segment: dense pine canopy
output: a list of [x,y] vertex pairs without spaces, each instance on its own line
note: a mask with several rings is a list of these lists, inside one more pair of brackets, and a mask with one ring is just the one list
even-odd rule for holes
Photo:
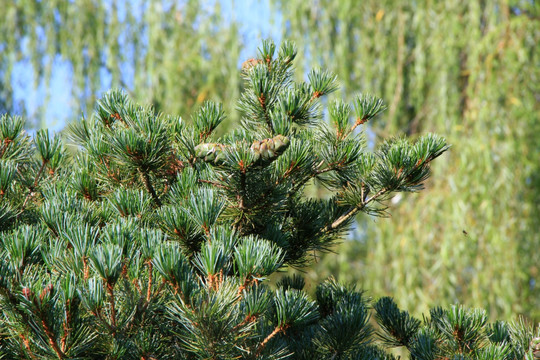
[[[220,104],[205,102],[188,121],[133,102],[123,91],[111,90],[98,101],[94,113],[69,127],[69,143],[43,129],[30,139],[21,118],[3,115],[0,125],[0,259],[0,344],[0,358],[41,359],[394,359],[383,347],[404,347],[413,359],[532,359],[539,330],[524,321],[488,324],[486,312],[455,306],[449,309],[435,308],[422,322],[399,309],[393,299],[384,297],[372,303],[378,327],[371,323],[371,301],[363,291],[330,279],[318,285],[314,299],[308,296],[301,277],[284,277],[272,288],[267,277],[285,267],[306,265],[314,252],[326,250],[350,229],[356,214],[382,215],[393,193],[420,191],[430,173],[431,163],[448,149],[445,139],[431,133],[412,141],[404,137],[388,139],[373,151],[367,151],[363,127],[386,108],[380,98],[358,94],[352,106],[340,101],[320,101],[338,88],[335,75],[325,70],[312,70],[306,82],[293,82],[293,64],[297,54],[296,46],[285,41],[278,49],[271,41],[264,41],[257,58],[247,62],[242,72],[245,87],[238,104],[243,118],[238,127],[220,138],[213,135],[226,116]],[[308,198],[303,190],[314,181],[325,187],[331,195],[324,199]],[[322,119],[327,103],[328,121]]]

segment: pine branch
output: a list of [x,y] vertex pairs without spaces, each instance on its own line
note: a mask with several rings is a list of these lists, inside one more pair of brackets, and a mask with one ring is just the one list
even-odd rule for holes
[[3,144],[0,148],[0,158],[2,158],[9,145],[12,141],[12,139],[6,138],[5,140],[4,138]]
[[115,305],[114,288],[112,284],[108,283],[107,284],[107,292],[109,296],[110,302],[110,306],[111,312],[110,317],[112,328],[112,335],[115,336],[116,332],[116,310]]
[[36,358],[33,353],[30,347],[30,345],[29,340],[23,335],[25,334],[20,334],[19,337],[20,337],[22,341],[24,346],[26,349],[28,353],[28,354],[32,360],[36,360]]
[[239,208],[242,210],[246,209],[245,208],[246,187],[246,172],[241,170],[240,175],[240,185],[239,204]]
[[355,122],[351,128],[350,132],[354,131],[355,128],[360,125],[364,124],[368,119],[365,117],[361,118],[357,118]]
[[375,200],[387,192],[386,188],[383,188],[369,199],[359,204],[351,209],[345,214],[341,216],[329,225],[322,230],[323,233],[327,233],[338,228],[341,225],[355,215],[361,210],[365,208],[367,204]]
[[54,335],[48,325],[46,321],[42,317],[41,323],[43,327],[45,333],[49,341],[49,343],[55,352],[57,356],[60,360],[65,358],[65,355],[60,348],[54,337]]
[[88,258],[87,256],[83,256],[82,258],[83,266],[83,279],[86,281],[89,277],[89,271]]
[[214,181],[207,180],[203,179],[198,179],[198,182],[202,183],[206,183],[216,187],[229,190],[231,188],[227,186],[216,182]]
[[261,342],[257,348],[256,353],[255,351],[255,356],[258,357],[267,345],[270,340],[280,332],[286,330],[287,326],[286,325],[284,326],[278,326]]
[[264,118],[271,133],[271,134],[275,134],[275,133],[272,122],[270,118],[268,113],[268,109],[266,101],[267,100],[264,95],[265,94],[261,94],[258,98],[260,104],[263,111],[264,117]]
[[248,324],[251,323],[255,322],[257,320],[257,316],[253,315],[249,316],[248,314],[241,322],[232,329],[233,333],[237,331]]
[[153,277],[152,271],[153,273],[153,265],[151,260],[148,260],[147,264],[148,268],[149,276],[148,281],[148,285],[147,292],[146,301],[149,302],[151,297],[151,293]]
[[71,319],[70,303],[70,299],[67,299],[65,304],[66,314],[66,318],[62,325],[63,325],[63,328],[64,334],[61,339],[60,344],[61,342],[61,348],[62,352],[65,352],[66,346],[67,337],[68,337],[71,331],[70,325]]
[[143,181],[144,184],[147,190],[151,195],[157,206],[161,208],[162,204],[153,187],[151,181],[149,174],[145,170],[141,169],[140,168],[140,173],[142,177]]
[[298,191],[310,180],[318,175],[328,171],[329,171],[333,170],[329,168],[328,169],[324,169],[324,171],[319,169],[324,163],[324,160],[321,160],[321,161],[315,168],[312,173],[307,176],[296,183],[291,190],[287,194],[289,198],[291,197]]

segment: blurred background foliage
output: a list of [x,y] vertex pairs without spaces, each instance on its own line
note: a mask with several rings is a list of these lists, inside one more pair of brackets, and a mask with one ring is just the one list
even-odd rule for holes
[[388,111],[374,127],[375,132],[384,136],[402,132],[412,136],[429,131],[444,134],[453,147],[444,160],[434,165],[434,175],[428,182],[428,191],[396,199],[389,212],[392,219],[362,220],[358,241],[347,241],[338,251],[337,262],[329,256],[323,258],[314,274],[319,278],[336,272],[340,279],[358,281],[375,296],[393,295],[403,307],[423,312],[435,304],[460,302],[485,308],[497,317],[507,317],[520,312],[540,318],[540,236],[539,232],[540,100],[540,4],[529,1],[432,0],[406,1],[330,1],[320,0],[315,7],[300,0],[282,1],[283,13],[291,15],[287,34],[312,55],[312,62],[330,65],[343,82],[345,95],[358,91],[373,91],[388,101]]
[[0,85],[0,108],[26,110],[24,96],[20,102],[14,96],[13,79],[17,74],[13,69],[22,63],[26,72],[31,68],[34,88],[45,89],[40,92],[44,98],[34,112],[26,115],[37,126],[49,125],[44,116],[52,94],[59,86],[51,86],[55,69],[67,67],[71,78],[61,86],[69,88],[65,109],[76,119],[81,112],[90,113],[98,96],[112,87],[126,88],[134,100],[152,104],[161,112],[188,115],[206,99],[222,102],[226,110],[233,110],[237,98],[240,81],[237,68],[240,45],[238,30],[235,23],[221,17],[220,2],[209,4],[205,1],[99,0],[49,0],[45,1],[25,0],[1,0],[5,20],[0,23]]
[[[413,137],[429,131],[443,135],[454,147],[434,167],[427,191],[394,199],[388,218],[359,218],[357,230],[331,253],[318,256],[315,266],[301,270],[312,284],[333,274],[340,280],[359,283],[372,297],[393,296],[401,307],[418,314],[435,305],[461,304],[486,308],[493,317],[508,319],[520,313],[540,320],[540,139],[540,3],[533,0],[414,0],[347,0],[333,1],[271,0],[271,13],[253,11],[247,14],[260,23],[272,22],[282,36],[295,41],[307,60],[305,70],[316,64],[336,72],[343,86],[340,96],[350,99],[357,92],[373,92],[387,101],[388,110],[370,125],[371,142],[388,135],[405,134]],[[37,126],[51,126],[45,115],[58,85],[54,86],[54,64],[69,66],[71,78],[63,85],[71,91],[64,104],[70,120],[75,120],[81,112],[88,113],[97,96],[110,87],[123,87],[137,101],[151,103],[159,110],[186,117],[206,99],[223,102],[230,121],[238,120],[235,105],[240,90],[239,71],[242,50],[260,39],[248,39],[235,15],[248,1],[178,1],[112,0],[53,1],[3,0],[4,21],[0,25],[0,110],[18,113],[28,112],[27,97],[17,97],[17,69],[31,69],[34,88],[44,95],[36,111],[26,114]]]

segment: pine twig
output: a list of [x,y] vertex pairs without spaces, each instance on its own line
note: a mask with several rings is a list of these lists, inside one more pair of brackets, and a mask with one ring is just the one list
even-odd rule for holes
[[260,354],[264,349],[269,341],[280,332],[286,329],[288,327],[286,326],[277,326],[261,343],[258,347],[255,353],[256,356],[260,355]]
[[89,277],[89,271],[88,260],[87,256],[83,256],[82,260],[83,262],[83,279],[86,281]]
[[71,331],[70,325],[71,319],[71,313],[69,310],[70,304],[70,300],[68,299],[65,304],[66,310],[66,319],[63,323],[63,328],[64,334],[61,339],[61,348],[62,352],[65,352],[66,346],[67,337],[68,337]]
[[272,123],[268,114],[268,110],[267,106],[266,101],[267,100],[263,94],[261,94],[258,99],[260,104],[263,111],[265,120],[272,134],[276,133],[274,131],[274,129]]
[[387,191],[386,188],[382,188],[381,190],[367,200],[357,205],[351,209],[345,214],[341,216],[333,222],[328,226],[321,231],[325,233],[335,229],[341,225],[355,215],[361,210],[368,204],[383,195]]
[[247,315],[242,322],[241,322],[232,329],[232,332],[236,332],[237,331],[244,326],[257,320],[257,316],[253,315],[251,316]]
[[244,210],[245,208],[245,203],[246,183],[246,173],[245,171],[241,171],[240,176],[240,186],[241,186],[239,198],[239,206],[241,210]]
[[116,311],[115,306],[114,289],[112,284],[108,283],[107,284],[107,292],[108,292],[111,304],[111,313],[110,318],[114,337],[116,330]]
[[4,138],[3,144],[0,148],[0,158],[2,158],[9,145],[12,141],[11,139],[7,138],[5,140]]
[[235,220],[233,224],[233,229],[238,232],[242,229],[242,221],[245,216],[244,211],[246,208],[245,200],[246,188],[246,169],[242,166],[240,173],[240,190],[238,194],[237,193],[238,206],[241,211],[240,217]]
[[289,198],[293,195],[303,186],[311,179],[322,173],[332,170],[331,168],[320,170],[320,167],[324,164],[324,160],[321,160],[312,173],[307,176],[303,179],[302,179],[289,191],[287,195]]
[[31,350],[29,340],[22,334],[19,335],[22,340],[23,343],[28,353],[28,354],[32,360],[36,360],[36,358]]
[[140,169],[140,173],[142,177],[143,181],[144,184],[147,190],[151,195],[156,204],[161,208],[162,204],[153,187],[151,183],[151,181],[149,175],[146,170],[144,170]]
[[241,286],[240,285],[237,292],[238,300],[239,302],[241,298],[243,290],[245,290],[251,283],[250,278],[249,280],[249,275],[247,275],[245,280]]
[[65,358],[65,354],[62,351],[58,345],[58,344],[54,338],[54,335],[48,325],[44,319],[43,318],[41,322],[45,333],[49,341],[49,343],[55,352],[57,356],[60,360]]
[[153,278],[152,273],[153,269],[153,265],[151,260],[150,260],[147,262],[149,274],[148,282],[147,295],[146,299],[148,303],[149,302],[151,297],[151,291]]
[[358,126],[363,124],[367,122],[367,118],[358,118],[353,125],[350,130],[350,132],[354,131],[354,129]]
[[216,182],[208,180],[202,179],[198,179],[198,182],[203,183],[211,184],[212,185],[219,188],[228,189],[226,190],[231,189],[228,186],[220,184]]

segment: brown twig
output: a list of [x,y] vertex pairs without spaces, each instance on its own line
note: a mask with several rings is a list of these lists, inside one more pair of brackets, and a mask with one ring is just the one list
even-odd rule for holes
[[285,326],[277,326],[261,343],[258,347],[255,354],[256,356],[260,355],[260,354],[270,340],[276,335],[280,332],[285,330],[287,327],[287,325],[283,325]]
[[153,269],[153,265],[151,260],[148,260],[147,264],[148,266],[149,275],[148,282],[147,295],[146,299],[148,303],[149,302],[151,297],[151,293],[153,277],[152,275]]
[[0,158],[2,158],[9,145],[12,141],[12,139],[7,138],[5,139],[4,139],[2,147],[0,149]]
[[62,352],[65,352],[67,339],[71,331],[70,325],[71,319],[70,304],[70,300],[69,298],[66,302],[65,306],[66,310],[66,318],[64,322],[63,323],[63,329],[64,333],[62,337],[60,342],[61,344],[61,348]]
[[257,320],[257,316],[255,315],[250,315],[252,316],[247,315],[242,322],[235,326],[232,330],[232,332],[236,332],[237,331],[242,327]]
[[245,170],[240,172],[240,184],[239,203],[239,208],[242,210],[246,209],[245,208],[245,203],[246,185],[246,172]]
[[42,319],[41,323],[43,327],[45,333],[49,341],[49,343],[55,352],[59,360],[60,359],[64,359],[65,355],[60,348],[54,337],[54,335],[50,329],[48,325],[44,319]]
[[310,103],[314,101],[315,99],[319,98],[324,94],[318,91],[314,91],[314,92],[312,96],[309,101]]
[[243,290],[247,288],[251,283],[251,279],[250,281],[249,276],[250,275],[246,276],[244,283],[240,286],[239,287],[237,292],[238,300],[238,302],[241,298]]
[[212,185],[216,187],[226,189],[231,189],[228,186],[220,184],[216,182],[208,180],[202,179],[198,179],[198,182],[203,183],[211,184]]
[[345,214],[341,216],[337,219],[331,224],[325,227],[321,232],[328,232],[335,229],[341,225],[365,207],[369,203],[377,199],[387,191],[386,188],[382,188],[381,190],[371,197],[365,201],[357,205],[351,209]]
[[260,94],[259,98],[258,99],[260,104],[263,111],[265,120],[272,134],[274,134],[274,129],[272,123],[268,114],[268,111],[266,101],[267,100],[264,94]]
[[351,128],[350,132],[354,131],[354,129],[358,126],[363,124],[367,122],[368,119],[366,118],[358,118],[355,122]]
[[116,311],[115,306],[114,289],[113,285],[111,283],[107,282],[107,291],[110,299],[111,307],[111,313],[110,318],[113,332],[113,336],[115,335],[116,327]]
[[320,174],[334,169],[330,168],[320,170],[320,167],[324,164],[324,160],[321,160],[317,166],[316,166],[314,171],[303,179],[298,182],[288,193],[288,197],[290,197],[294,194],[306,183],[313,178]]
[[22,340],[23,344],[25,347],[29,355],[32,360],[36,360],[36,358],[33,354],[31,350],[29,340],[22,334],[19,335]]
[[88,260],[87,256],[83,256],[82,258],[83,264],[83,277],[85,281],[89,278],[89,271]]

